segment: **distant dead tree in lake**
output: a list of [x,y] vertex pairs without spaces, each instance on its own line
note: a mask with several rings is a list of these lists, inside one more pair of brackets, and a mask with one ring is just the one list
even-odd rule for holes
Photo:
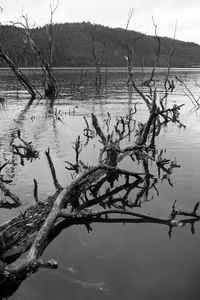
[[[33,101],[36,97],[36,95],[38,92],[31,83],[27,77],[18,67],[7,54],[3,47],[2,42],[0,45],[0,59],[2,59],[11,69],[18,80],[28,92],[31,96],[31,97]],[[3,10],[4,9],[0,8],[0,13],[4,12],[3,11]],[[0,25],[1,26],[3,26],[4,25]]]
[[101,70],[104,59],[105,51],[106,47],[106,43],[104,40],[103,45],[103,47],[100,54],[97,53],[101,51],[97,51],[97,46],[96,48],[95,43],[94,32],[92,32],[92,36],[91,37],[92,43],[91,50],[92,54],[93,62],[95,66],[95,72],[96,70],[95,77],[95,85],[98,90],[101,87],[102,83],[102,79]]
[[23,14],[21,17],[22,18],[22,22],[12,22],[13,25],[22,27],[24,36],[25,36],[25,41],[27,41],[28,40],[30,47],[38,56],[40,60],[44,74],[44,93],[45,97],[50,99],[53,100],[56,98],[57,94],[57,86],[56,81],[54,77],[53,70],[52,66],[53,62],[54,42],[53,37],[53,17],[56,11],[58,5],[58,1],[56,4],[51,4],[50,7],[50,20],[49,24],[46,25],[46,29],[48,42],[47,57],[44,56],[41,51],[38,44],[37,43],[34,39],[32,35],[32,30],[29,24],[28,17],[28,16]]
[[125,38],[123,42],[123,47],[125,50],[126,55],[124,57],[127,63],[127,69],[128,73],[127,86],[131,88],[132,87],[133,73],[134,60],[136,59],[136,49],[135,49],[137,41],[138,40],[142,38],[142,34],[138,33],[140,34],[137,33],[135,37],[130,39],[129,36],[128,28],[133,15],[133,8],[129,13],[126,26],[125,33]]

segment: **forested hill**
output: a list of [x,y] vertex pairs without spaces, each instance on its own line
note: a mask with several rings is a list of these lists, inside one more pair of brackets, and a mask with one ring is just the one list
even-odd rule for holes
[[[105,43],[105,50],[103,64],[104,66],[119,67],[127,66],[124,56],[127,56],[125,30],[118,28],[115,29],[98,25],[93,25],[89,23],[65,23],[63,24],[57,24],[53,25],[53,38],[55,42],[55,47],[53,60],[54,66],[61,67],[85,67],[94,65],[92,53],[92,37],[93,35],[95,53],[97,57],[101,57],[103,48]],[[2,47],[14,62],[19,66],[23,67],[40,65],[38,57],[33,53],[29,44],[23,33],[22,29],[12,26],[6,26],[0,25],[0,42]],[[158,42],[156,37],[146,35],[133,31],[128,31],[127,36],[127,40],[130,47],[135,50],[134,59],[134,66],[152,66],[155,64]],[[198,44],[174,40],[173,55],[171,66],[178,67],[190,67],[200,65],[200,47]],[[32,36],[38,44],[43,55],[47,55],[48,47],[48,36],[46,27],[33,28]],[[161,49],[159,59],[159,66],[167,66],[170,54],[172,48],[173,40],[166,37],[160,38],[161,44]],[[5,63],[0,60],[0,66],[5,66]]]

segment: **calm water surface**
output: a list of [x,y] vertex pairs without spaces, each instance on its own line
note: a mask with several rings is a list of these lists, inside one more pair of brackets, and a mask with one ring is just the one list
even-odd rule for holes
[[[43,254],[43,259],[48,260],[53,258],[59,262],[59,269],[54,271],[41,270],[24,281],[14,295],[9,299],[22,300],[67,299],[74,300],[93,299],[124,300],[176,299],[187,300],[199,299],[200,290],[199,283],[200,261],[200,229],[198,221],[195,225],[195,234],[191,234],[191,229],[189,225],[182,228],[174,228],[171,240],[168,235],[168,228],[162,225],[154,224],[92,224],[93,231],[88,234],[84,226],[74,226],[63,231],[49,246]],[[82,76],[80,70],[57,70],[55,75],[58,79],[60,91],[59,97],[55,104],[54,110],[60,111],[61,120],[56,120],[44,100],[27,107],[28,99],[27,94],[16,81],[9,71],[0,70],[0,86],[1,96],[6,98],[5,105],[0,106],[0,140],[1,164],[6,159],[10,159],[12,166],[8,171],[8,175],[13,179],[10,189],[22,198],[24,209],[33,203],[33,178],[37,179],[39,187],[39,198],[44,199],[55,191],[44,152],[50,146],[52,156],[60,183],[65,186],[71,182],[70,172],[65,169],[65,161],[74,161],[73,143],[79,134],[82,141],[86,143],[86,138],[82,135],[85,124],[84,115],[91,124],[90,116],[92,112],[96,114],[105,130],[104,120],[109,111],[113,116],[126,115],[138,100],[138,120],[144,121],[147,115],[147,111],[145,106],[135,93],[130,97],[126,85],[126,72],[108,72],[107,85],[100,94],[96,93],[94,86],[94,79],[92,71],[82,70]],[[172,124],[163,130],[157,140],[157,149],[166,148],[166,158],[175,159],[181,167],[174,169],[171,179],[173,186],[169,185],[168,181],[158,182],[157,188],[159,192],[153,190],[150,195],[151,201],[145,202],[139,210],[160,217],[167,217],[171,211],[172,202],[177,198],[179,208],[190,210],[199,199],[200,187],[200,113],[194,110],[190,100],[186,96],[181,86],[177,84],[174,94],[169,96],[168,105],[179,104],[185,104],[181,111],[181,121],[186,125],[186,129],[178,129],[176,125]],[[21,130],[22,137],[28,141],[32,141],[34,146],[40,153],[40,160],[26,161],[24,166],[20,165],[18,159],[11,154],[10,142],[15,141],[17,128]],[[196,70],[173,70],[173,74],[180,76],[187,76],[189,86],[195,96],[200,95],[200,89],[196,85],[195,79],[200,82],[200,71]],[[91,165],[97,163],[98,153],[98,142],[95,138],[82,150],[81,159]],[[0,209],[0,215],[1,224],[6,221],[21,209],[10,210]],[[36,77],[33,70],[25,70],[36,84],[42,81],[42,76],[39,71]],[[135,74],[138,81],[150,75],[148,69],[143,72],[138,70]],[[156,79],[162,81],[165,75],[163,69],[156,72]],[[124,162],[124,167],[129,168],[129,163]],[[83,84],[76,90],[82,78]],[[156,170],[152,165],[152,172],[156,174]]]

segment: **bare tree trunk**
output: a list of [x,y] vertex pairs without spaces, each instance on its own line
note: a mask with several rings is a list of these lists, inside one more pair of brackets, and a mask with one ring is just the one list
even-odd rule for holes
[[17,25],[18,25],[24,28],[24,33],[30,44],[31,49],[35,52],[36,52],[41,62],[45,77],[44,84],[44,91],[45,97],[46,97],[52,100],[53,105],[53,101],[56,97],[57,93],[57,88],[56,81],[53,74],[52,64],[54,48],[53,33],[53,16],[57,8],[58,2],[54,8],[51,4],[50,7],[50,22],[46,27],[46,28],[48,35],[48,55],[46,59],[42,54],[38,45],[34,40],[32,37],[31,33],[31,28],[29,27],[28,18],[26,15],[22,15],[24,22],[17,22],[12,24]]
[[12,70],[14,74],[17,78],[19,81],[25,88],[29,93],[31,96],[32,100],[34,100],[36,98],[36,94],[33,87],[28,79],[18,68],[10,58],[6,54],[3,49],[1,45],[0,46],[0,56],[9,66]]
[[94,37],[92,33],[92,53],[93,59],[96,69],[95,85],[98,90],[100,88],[102,83],[101,74],[101,69],[104,57],[106,44],[104,41],[103,47],[102,54],[101,52],[101,57],[98,57],[96,53]]
[[45,80],[44,87],[45,97],[50,99],[53,100],[56,98],[57,91],[57,87],[55,79],[52,72],[51,68],[47,67],[47,69],[45,69]]

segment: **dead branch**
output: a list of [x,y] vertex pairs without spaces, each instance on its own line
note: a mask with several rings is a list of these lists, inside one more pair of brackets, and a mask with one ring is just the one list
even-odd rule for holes
[[45,151],[46,156],[49,164],[53,180],[54,184],[55,187],[57,191],[59,191],[63,189],[61,185],[59,183],[57,179],[56,173],[55,170],[50,154],[50,146],[47,151]]
[[73,148],[75,151],[75,157],[76,155],[75,160],[76,160],[75,164],[71,163],[72,162],[64,161],[70,166],[68,167],[66,166],[65,168],[69,170],[75,171],[76,174],[78,174],[81,169],[80,165],[79,164],[79,157],[80,153],[82,150],[82,145],[80,140],[80,136],[79,135],[75,142]]
[[100,137],[101,141],[103,144],[104,145],[106,145],[107,141],[107,140],[99,125],[98,121],[95,115],[93,113],[92,115],[92,124],[94,127],[96,131],[98,136]]
[[153,68],[149,79],[147,79],[144,83],[144,85],[148,86],[150,91],[150,95],[152,95],[152,87],[155,86],[154,74],[155,74],[156,67],[158,66],[160,55],[160,51],[161,45],[160,38],[157,34],[157,24],[156,26],[153,16],[152,18],[152,22],[153,22],[155,38],[156,38],[158,45],[156,53],[156,60]]
[[37,204],[38,202],[39,204],[38,191],[38,185],[36,180],[34,177],[34,193],[33,191],[34,198]]
[[187,85],[185,81],[177,76],[175,76],[176,80],[182,84],[186,91],[186,92],[184,91],[186,96],[190,99],[193,105],[198,108],[200,107],[200,102],[199,104],[200,98],[200,97],[196,98],[189,87]]

